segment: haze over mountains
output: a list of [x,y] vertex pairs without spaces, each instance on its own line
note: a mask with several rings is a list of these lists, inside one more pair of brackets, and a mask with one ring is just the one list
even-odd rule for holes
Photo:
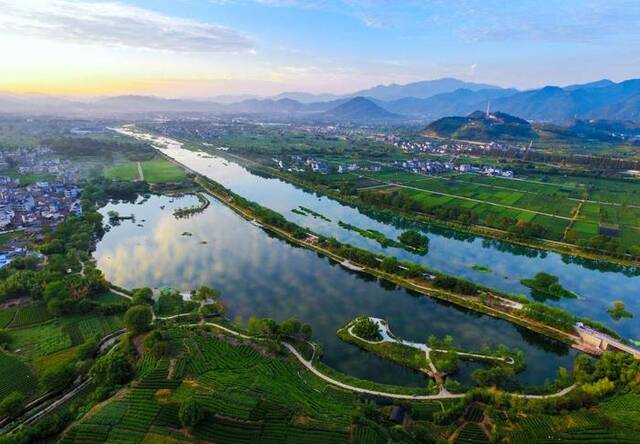
[[157,97],[131,95],[102,98],[89,101],[71,100],[41,95],[0,95],[0,113],[40,114],[99,115],[150,113],[192,113],[257,114],[303,118],[333,119],[337,121],[398,120],[433,120],[446,116],[465,116],[479,109],[484,111],[488,106],[493,111],[499,111],[533,121],[550,122],[565,122],[579,119],[640,120],[640,79],[633,79],[617,83],[605,80],[563,87],[551,86],[524,91],[445,78],[400,85],[382,85],[343,96],[297,92],[284,93],[270,98],[225,96],[215,100],[166,99]]

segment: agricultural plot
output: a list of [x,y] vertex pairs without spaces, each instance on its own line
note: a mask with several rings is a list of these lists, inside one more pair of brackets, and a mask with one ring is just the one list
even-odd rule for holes
[[169,378],[169,365],[167,360],[145,359],[138,369],[146,374],[124,398],[113,401],[71,429],[62,442],[124,442],[141,443],[156,436],[170,436],[178,442],[181,435],[172,432],[180,428],[178,411],[181,400],[194,398],[205,407],[207,417],[192,430],[194,437],[209,442],[251,443],[258,442],[317,443],[347,443],[349,439],[348,427],[355,397],[350,394],[327,388],[321,381],[305,372],[292,362],[266,357],[252,347],[231,345],[213,338],[192,335],[187,332],[176,332],[169,342],[182,354],[175,365],[174,378]]
[[99,295],[92,297],[91,300],[101,305],[107,306],[112,305],[118,305],[124,303],[129,303],[129,300],[121,296],[111,292],[106,292]]
[[460,444],[469,444],[488,443],[489,441],[487,437],[484,432],[478,424],[474,422],[467,422],[460,431],[456,439],[455,443]]
[[14,318],[15,314],[17,311],[17,307],[11,307],[0,310],[0,328],[5,328],[11,323]]
[[107,316],[99,315],[79,315],[66,318],[62,321],[63,327],[63,331],[69,335],[73,345],[77,345],[97,336],[102,337],[114,331],[121,329],[123,325],[121,315],[111,315]]
[[51,354],[68,348],[72,346],[72,342],[70,336],[55,322],[45,324],[27,328],[13,329],[7,331],[11,339],[10,347],[12,351],[18,352],[29,359],[33,359]]
[[47,310],[46,304],[42,303],[36,303],[19,307],[9,327],[14,328],[18,328],[41,323],[51,319],[51,316]]
[[0,350],[0,400],[4,399],[6,396],[15,391],[21,392],[27,396],[31,395],[37,387],[37,380],[27,365],[19,359]]

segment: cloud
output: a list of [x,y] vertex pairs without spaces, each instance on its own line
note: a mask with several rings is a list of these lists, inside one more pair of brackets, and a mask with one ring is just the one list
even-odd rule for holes
[[253,49],[253,42],[249,37],[235,30],[217,25],[159,14],[150,10],[136,7],[117,2],[102,2],[92,3],[84,1],[56,0],[24,0],[17,2],[10,0],[0,0],[0,29],[5,33],[67,41],[75,43],[102,44],[117,46],[186,52],[247,52]]

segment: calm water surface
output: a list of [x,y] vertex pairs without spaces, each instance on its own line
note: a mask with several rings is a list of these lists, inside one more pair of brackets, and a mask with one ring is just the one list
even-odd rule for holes
[[[177,142],[167,145],[155,144],[162,152],[195,171],[216,181],[242,196],[281,213],[294,222],[327,236],[333,236],[344,242],[418,263],[512,293],[530,295],[530,289],[520,284],[519,280],[543,271],[559,276],[562,286],[580,295],[580,299],[546,300],[547,304],[560,306],[576,314],[603,322],[629,339],[640,339],[640,270],[629,267],[625,268],[549,252],[515,246],[511,244],[433,227],[420,227],[430,240],[429,253],[423,256],[412,254],[402,249],[381,247],[378,243],[337,226],[339,220],[359,227],[380,231],[390,238],[396,238],[406,228],[397,222],[380,220],[329,198],[305,191],[279,179],[260,177],[231,161],[200,152],[182,149]],[[636,316],[632,319],[612,320],[607,311],[615,300],[623,300],[627,309]],[[290,211],[299,206],[307,207],[329,218],[331,222],[309,216],[302,216]],[[471,269],[476,264],[491,267],[492,273],[483,273]]]
[[[546,378],[553,379],[559,366],[571,368],[576,352],[563,345],[517,327],[507,322],[464,310],[423,296],[419,296],[367,276],[350,272],[315,253],[273,237],[240,217],[216,200],[202,213],[187,219],[175,219],[172,214],[175,208],[198,204],[194,197],[174,199],[166,196],[154,196],[140,204],[121,203],[108,205],[100,210],[105,216],[109,210],[116,210],[122,215],[134,214],[135,222],[125,221],[110,230],[98,245],[95,254],[98,264],[109,280],[124,287],[169,286],[183,290],[190,290],[201,285],[220,287],[230,318],[246,320],[253,315],[281,320],[294,316],[312,324],[315,340],[323,346],[325,363],[343,372],[380,382],[407,385],[423,385],[426,379],[417,373],[376,357],[338,339],[335,331],[357,315],[368,315],[386,318],[395,333],[406,339],[424,341],[431,334],[441,337],[450,333],[459,345],[469,348],[481,348],[484,344],[495,346],[500,343],[519,348],[525,352],[528,367],[520,377],[524,384],[542,384]],[[456,379],[466,382],[470,380],[471,366],[462,369]]]

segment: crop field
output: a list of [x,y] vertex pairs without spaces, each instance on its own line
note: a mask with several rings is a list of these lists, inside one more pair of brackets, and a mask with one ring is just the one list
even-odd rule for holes
[[[439,176],[429,176],[402,171],[386,171],[378,173],[363,172],[362,175],[372,181],[393,183],[392,189],[400,190],[420,203],[426,211],[437,207],[448,208],[464,208],[477,214],[481,224],[492,226],[503,217],[543,225],[548,231],[547,238],[555,240],[589,239],[599,234],[601,227],[612,227],[619,232],[612,235],[627,245],[640,245],[640,182],[557,176],[548,177],[537,175],[520,179],[492,177],[471,173]],[[564,238],[565,232],[578,208],[579,212],[570,230],[572,238]],[[389,188],[371,188],[381,193],[388,192]]]
[[[633,407],[640,397],[633,395],[629,398],[626,395],[614,398],[610,403],[604,403],[600,409],[588,410],[584,409],[555,417],[544,415],[531,415],[518,421],[518,428],[513,431],[513,443],[548,442],[563,442],[570,443],[574,442],[605,443],[628,443],[637,442],[635,433],[633,429],[637,428],[637,419],[638,411],[629,411],[629,416],[625,410]],[[626,427],[624,421],[630,421]],[[622,412],[622,417],[618,416]]]
[[28,366],[19,359],[0,350],[0,400],[4,399],[6,396],[15,391],[21,392],[27,396],[33,393],[37,386],[37,382],[35,377],[32,373]]
[[97,336],[102,337],[114,331],[121,329],[123,325],[121,316],[117,315],[104,316],[102,315],[82,315],[65,318],[63,321],[63,331],[69,335],[73,345],[81,344],[89,339]]
[[[266,357],[252,347],[231,345],[211,337],[206,338],[177,330],[171,341],[172,346],[181,349],[173,378],[168,378],[169,360],[146,360],[143,365],[145,374],[137,385],[124,397],[109,403],[96,413],[72,428],[61,442],[142,442],[153,435],[172,436],[180,442],[178,412],[179,402],[193,397],[209,412],[205,418],[193,431],[194,436],[204,441],[242,443],[257,442],[322,443],[347,443],[349,438],[348,427],[355,397],[348,393],[327,388],[321,381],[299,368],[297,364],[280,359]],[[377,441],[359,441],[364,443]]]
[[38,324],[48,320],[52,317],[47,310],[46,304],[42,303],[36,303],[19,307],[9,327],[14,328],[18,328],[30,325]]
[[30,359],[48,355],[68,348],[72,346],[71,338],[62,329],[56,322],[25,328],[7,330],[11,340],[10,346],[12,351],[16,351]]
[[17,307],[11,307],[0,310],[0,328],[5,328],[10,324],[14,317],[16,312],[17,312]]
[[474,444],[486,442],[490,442],[481,428],[477,423],[471,422],[467,422],[463,427],[456,439],[455,443],[466,444]]

